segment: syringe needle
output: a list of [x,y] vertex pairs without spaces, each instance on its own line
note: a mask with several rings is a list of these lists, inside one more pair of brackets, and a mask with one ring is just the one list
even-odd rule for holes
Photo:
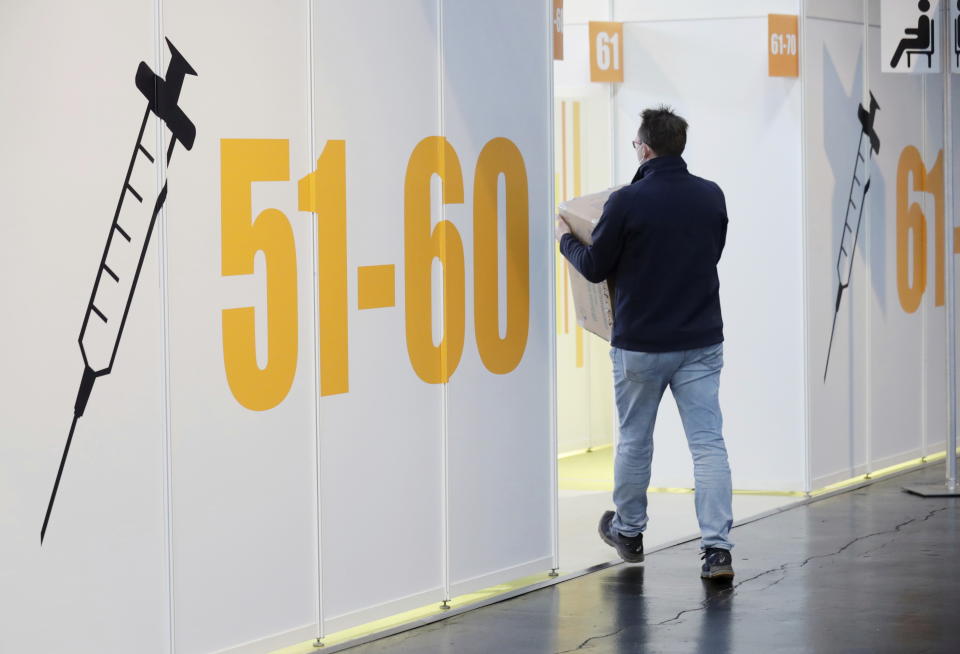
[[48,525],[71,444],[74,433],[78,420],[83,414],[88,401],[97,375],[94,371],[86,367],[79,387],[74,409],[74,417],[70,429],[49,501],[42,527],[40,540],[42,545]]
[[48,525],[52,510],[55,501],[61,478],[72,440],[77,423],[80,416],[74,415],[57,474],[46,512],[41,531],[40,540],[42,545]]
[[842,286],[838,289],[837,304],[834,315],[833,320],[830,339],[829,343],[824,375],[824,382],[826,382],[827,374],[828,373],[830,357],[832,349],[832,345],[834,338],[840,302],[842,295],[843,288]]

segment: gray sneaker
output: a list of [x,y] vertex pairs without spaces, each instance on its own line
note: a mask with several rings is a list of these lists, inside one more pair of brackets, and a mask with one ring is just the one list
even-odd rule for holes
[[732,556],[728,550],[720,548],[708,548],[700,555],[704,561],[701,572],[701,577],[705,579],[731,579],[735,576],[732,566]]
[[614,511],[606,511],[601,518],[598,529],[601,539],[606,543],[617,550],[618,555],[627,563],[638,563],[644,561],[643,540],[643,533],[633,537],[624,536],[611,527]]

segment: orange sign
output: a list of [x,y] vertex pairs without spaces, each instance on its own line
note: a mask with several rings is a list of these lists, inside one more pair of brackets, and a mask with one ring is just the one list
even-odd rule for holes
[[798,37],[798,15],[768,14],[768,46],[769,76],[788,77],[799,77]]
[[552,24],[553,46],[553,60],[563,60],[563,0],[553,0]]
[[589,27],[591,82],[623,82],[623,23],[617,22],[590,22]]

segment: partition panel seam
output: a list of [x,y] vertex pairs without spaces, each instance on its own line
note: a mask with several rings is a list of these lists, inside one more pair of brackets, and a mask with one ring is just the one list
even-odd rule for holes
[[[162,485],[164,524],[164,547],[166,559],[167,585],[167,650],[172,654],[176,651],[175,624],[174,570],[173,537],[172,438],[170,387],[170,332],[169,309],[169,253],[167,204],[163,203],[159,217],[158,254],[161,313],[161,356],[162,378],[161,392],[162,420],[161,433],[163,457]],[[155,70],[163,71],[163,14],[162,0],[153,0],[154,28],[153,57]],[[161,190],[166,180],[166,158],[158,157],[156,171],[157,188]],[[157,123],[155,151],[159,153],[166,151],[160,117],[155,115],[151,118]]]
[[[867,390],[864,400],[864,415],[866,474],[869,475],[874,469],[872,438],[872,379],[871,375],[872,329],[872,312],[870,306],[870,291],[873,287],[873,277],[871,264],[873,253],[871,215],[871,203],[864,201],[863,212],[865,214],[864,237],[865,242],[862,250],[864,254],[866,283],[864,287],[865,303],[865,349],[864,364],[865,383]],[[864,70],[862,78],[861,101],[867,103],[870,87],[870,49],[869,0],[863,0],[863,52]],[[851,473],[855,475],[856,461],[852,461]]]
[[[448,381],[442,381],[441,386],[441,531],[441,576],[444,607],[451,599],[450,577],[449,512],[449,458],[448,389]],[[437,28],[438,67],[437,75],[438,127],[440,136],[445,138],[444,117],[444,20],[443,8],[445,0],[437,0],[438,19]],[[441,343],[441,367],[445,372],[448,368],[446,332]],[[444,280],[440,302],[441,308],[441,317],[446,316],[445,295],[446,283]],[[441,235],[441,250],[446,255],[446,230]],[[445,214],[446,209],[440,197],[441,216]],[[446,321],[442,319],[444,332]]]
[[804,405],[802,414],[804,421],[802,451],[804,492],[810,493],[811,489],[812,477],[810,450],[811,442],[811,377],[809,373],[809,348],[811,335],[809,315],[809,297],[807,256],[809,251],[808,235],[807,176],[807,113],[806,109],[807,91],[806,59],[807,55],[806,36],[807,21],[806,0],[800,0],[800,18],[799,22],[801,54],[799,59],[800,73],[801,110],[800,121],[801,149],[801,268],[804,342],[805,349],[802,368],[803,382],[803,399]]
[[[927,330],[930,307],[928,302],[924,302],[921,314],[921,442],[921,456],[925,457],[927,453],[928,432],[929,428],[928,409],[928,388],[927,377],[928,373],[927,356],[929,342]],[[923,162],[929,161],[929,154],[927,126],[929,106],[927,100],[927,75],[923,73],[920,77],[921,89],[920,106],[921,148]],[[929,193],[923,193],[923,210],[925,215],[929,216]]]
[[[955,163],[954,158],[952,92],[953,75],[948,57],[949,48],[944,47],[943,78],[943,96],[942,111],[943,115],[944,173],[944,196],[946,230],[949,234],[944,240],[952,246],[946,250],[947,264],[945,289],[947,298],[946,307],[947,358],[946,443],[946,481],[950,490],[955,491],[957,482],[956,433],[956,375],[956,318],[955,271],[956,217],[954,167]],[[950,7],[944,2],[945,19],[943,24],[949,24]],[[943,38],[945,45],[949,45],[949,30],[943,30]]]
[[[550,274],[548,284],[548,313],[549,319],[547,323],[550,385],[548,419],[550,443],[550,495],[552,570],[554,574],[559,568],[558,430],[557,419],[557,355],[556,330],[553,324],[556,320],[556,274]],[[555,166],[555,132],[554,65],[552,51],[552,41],[554,37],[552,0],[544,0],[544,5],[551,20],[547,22],[546,28],[549,36],[547,40],[548,102],[548,160],[551,166]],[[553,225],[547,220],[546,240],[552,245],[548,249],[548,265],[550,271],[556,271],[556,249],[553,245]],[[548,205],[555,211],[555,175],[549,174],[547,183]]]
[[[322,527],[321,456],[322,436],[319,355],[319,324],[318,235],[318,218],[316,214],[311,222],[311,254],[313,287],[312,292],[313,321],[312,338],[313,346],[312,367],[314,390],[313,394],[314,410],[314,464],[315,482],[317,593],[317,641],[325,637],[323,602]],[[307,31],[306,35],[307,57],[307,100],[309,141],[307,150],[309,158],[307,170],[311,170],[316,160],[315,101],[314,14],[314,0],[307,0]]]

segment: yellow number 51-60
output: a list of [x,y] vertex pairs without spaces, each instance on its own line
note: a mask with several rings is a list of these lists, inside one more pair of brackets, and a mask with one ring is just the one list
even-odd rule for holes
[[[294,236],[287,217],[277,209],[267,209],[252,217],[251,183],[289,180],[289,144],[288,140],[228,139],[221,140],[222,275],[252,275],[256,251],[263,251],[267,266],[267,365],[261,369],[257,362],[253,306],[222,311],[224,361],[227,380],[235,399],[247,409],[262,411],[278,406],[290,391],[296,370],[298,334],[296,256]],[[444,219],[431,228],[431,178],[440,177],[443,204],[464,203],[463,173],[457,154],[445,137],[427,137],[415,146],[407,164],[403,203],[405,326],[408,355],[415,374],[426,383],[446,383],[457,368],[463,351],[465,327],[465,267],[463,242],[454,224]],[[523,157],[514,143],[502,137],[489,140],[479,155],[475,171],[473,202],[474,326],[480,358],[490,373],[508,374],[522,361],[528,337],[530,295],[528,182]],[[299,210],[315,213],[317,219],[320,392],[323,396],[349,392],[347,279],[346,142],[328,141],[313,171],[299,181]],[[501,338],[499,308],[498,185],[503,176],[506,202],[506,331]],[[442,336],[439,346],[432,341],[432,260],[439,260],[443,269]]]

